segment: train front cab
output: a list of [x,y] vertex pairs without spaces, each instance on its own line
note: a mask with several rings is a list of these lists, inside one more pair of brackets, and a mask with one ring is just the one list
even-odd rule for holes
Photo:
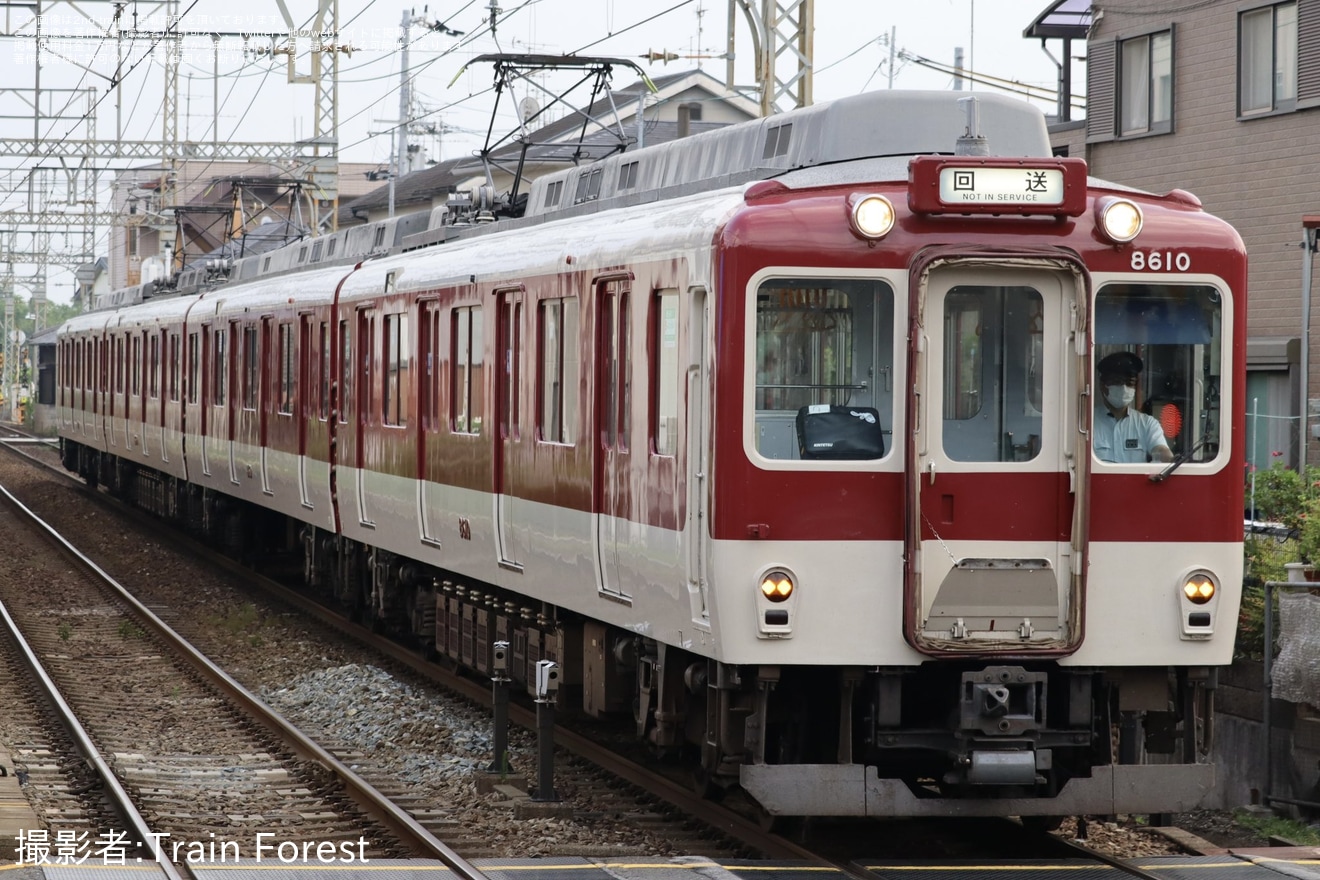
[[[1104,256],[1099,273],[1068,252],[926,253],[911,273],[854,273],[822,279],[800,269],[763,272],[749,285],[743,451],[751,465],[740,500],[716,514],[724,529],[743,520],[750,540],[719,545],[717,572],[750,571],[761,592],[752,603],[722,604],[717,615],[726,645],[760,660],[741,784],[771,815],[1058,815],[1180,811],[1214,804],[1214,767],[1205,763],[1212,712],[1213,668],[1230,663],[1241,579],[1241,418],[1232,402],[1241,383],[1243,265],[1208,246],[1154,272],[1124,251]],[[1132,407],[1157,419],[1175,461],[1102,462],[1090,449],[1099,400],[1094,364],[1116,350],[1134,353],[1144,362]],[[873,413],[886,442],[872,447],[855,439]],[[801,428],[812,419],[835,419],[834,435],[810,435]],[[1224,228],[1198,213],[1190,240]],[[738,647],[732,628],[754,635]]]

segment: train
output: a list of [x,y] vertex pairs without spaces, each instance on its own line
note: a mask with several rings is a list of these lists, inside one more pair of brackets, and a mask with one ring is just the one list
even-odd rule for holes
[[[492,675],[496,643],[507,644],[509,676],[532,689],[540,660],[558,664],[560,710],[617,723],[646,746],[689,763],[694,786],[713,797],[741,789],[766,816],[1057,816],[1173,812],[1217,804],[1212,745],[1217,668],[1231,663],[1242,582],[1246,257],[1241,237],[1185,190],[1158,195],[1090,177],[1084,159],[1053,154],[1044,115],[1030,104],[989,93],[875,91],[795,110],[543,174],[515,206],[480,192],[423,215],[397,217],[125,291],[58,330],[58,424],[64,465],[84,478],[243,557],[299,559],[306,585],[445,662]],[[1122,456],[1102,455],[1099,435],[1118,439]],[[1123,425],[1157,433],[1153,451]],[[1101,375],[1101,362],[1126,366],[1117,379]]]

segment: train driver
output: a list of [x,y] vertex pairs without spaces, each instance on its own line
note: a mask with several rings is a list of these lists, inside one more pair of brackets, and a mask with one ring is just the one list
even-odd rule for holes
[[1142,359],[1130,352],[1120,351],[1105,356],[1098,364],[1100,387],[1092,425],[1094,454],[1102,461],[1121,463],[1143,463],[1151,461],[1171,462],[1173,456],[1159,421],[1153,417],[1132,407],[1139,375],[1143,367]]

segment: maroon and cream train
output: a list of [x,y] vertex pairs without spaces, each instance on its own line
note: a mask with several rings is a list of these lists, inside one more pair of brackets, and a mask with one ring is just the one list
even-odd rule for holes
[[[537,179],[522,217],[467,224],[457,212],[410,236],[392,225],[337,234],[371,237],[369,258],[327,263],[316,239],[234,267],[227,280],[77,317],[60,330],[60,427],[66,466],[164,516],[176,517],[241,553],[300,552],[307,579],[377,623],[411,633],[425,647],[486,672],[493,641],[509,640],[517,679],[544,657],[561,663],[560,706],[628,718],[649,742],[693,755],[703,786],[739,784],[772,815],[1045,815],[1174,811],[1214,801],[1214,768],[1206,759],[1216,667],[1231,661],[1241,582],[1245,257],[1240,237],[1184,191],[1155,196],[1088,178],[1083,160],[1052,157],[1042,116],[1027,104],[981,95],[978,132],[954,94],[879,91],[632,152]],[[1175,462],[1103,462],[1090,451],[1098,359],[1116,350],[1136,353],[1144,365],[1133,406],[1158,417]]]

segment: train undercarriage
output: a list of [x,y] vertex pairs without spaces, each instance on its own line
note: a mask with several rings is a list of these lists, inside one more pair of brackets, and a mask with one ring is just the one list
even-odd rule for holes
[[[623,725],[654,750],[689,763],[697,789],[713,797],[752,779],[752,793],[820,776],[820,792],[763,798],[769,813],[798,814],[828,810],[830,779],[879,780],[906,792],[899,806],[870,794],[836,812],[874,814],[957,800],[959,815],[979,814],[973,804],[1012,803],[1014,814],[1068,814],[1075,809],[1050,807],[1074,780],[1086,780],[1122,765],[1194,765],[1210,751],[1215,670],[1203,668],[1070,668],[1047,662],[977,658],[900,668],[737,666],[716,661],[300,523],[273,512],[64,440],[64,466],[123,500],[179,524],[199,538],[250,564],[271,560],[301,565],[305,588],[320,593],[375,629],[403,636],[428,655],[483,676],[492,674],[494,644],[509,643],[509,674],[517,687],[531,688],[538,660],[553,660],[560,665],[559,709]],[[791,776],[793,767],[824,768],[813,776]]]

